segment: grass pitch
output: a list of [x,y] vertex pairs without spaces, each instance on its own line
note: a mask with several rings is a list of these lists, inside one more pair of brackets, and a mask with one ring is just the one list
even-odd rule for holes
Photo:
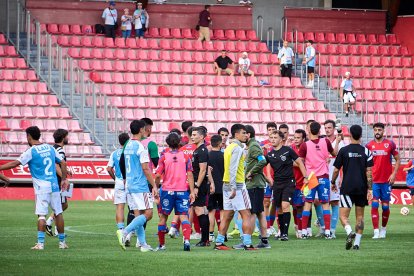
[[[121,274],[148,275],[297,275],[336,275],[340,274],[355,275],[412,275],[412,255],[414,251],[414,210],[411,206],[411,215],[403,216],[399,214],[401,206],[392,206],[387,238],[383,240],[372,240],[372,227],[369,215],[370,209],[366,208],[365,231],[359,251],[345,250],[345,233],[342,227],[338,225],[337,240],[326,240],[315,238],[308,240],[297,240],[294,236],[292,225],[290,231],[290,241],[282,242],[270,239],[272,249],[261,250],[256,252],[232,251],[217,252],[210,248],[199,248],[193,247],[191,252],[182,252],[182,239],[170,239],[167,235],[166,240],[167,251],[142,253],[134,247],[127,248],[126,252],[121,250],[116,240],[115,208],[111,202],[88,202],[72,201],[64,216],[69,250],[59,250],[57,238],[46,237],[45,251],[33,251],[29,249],[36,241],[36,219],[33,201],[0,201],[0,275],[117,275]],[[147,240],[154,248],[158,242],[156,234],[157,219],[153,219],[149,224],[147,230]],[[236,244],[239,240],[229,240],[228,245]]]

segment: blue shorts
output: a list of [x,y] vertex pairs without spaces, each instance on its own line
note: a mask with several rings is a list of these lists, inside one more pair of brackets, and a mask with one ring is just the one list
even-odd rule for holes
[[170,215],[171,211],[172,212],[173,207],[176,215],[188,215],[188,211],[190,204],[189,195],[188,191],[179,192],[171,191],[161,191],[160,196],[161,213],[165,215]]
[[265,188],[264,198],[272,198],[272,186],[271,188],[269,184],[267,184]]
[[390,202],[391,198],[391,185],[388,183],[373,183],[372,189],[373,191],[373,199],[376,200],[381,200],[381,202],[385,202],[386,203]]
[[296,206],[301,207],[299,206],[304,206],[304,197],[303,192],[299,189],[295,189],[293,197],[292,204],[294,206]]
[[316,192],[318,193],[318,198],[321,203],[327,203],[329,202],[330,190],[330,182],[328,178],[320,178],[318,179],[319,185],[311,190],[309,194],[305,197],[305,201],[308,202],[313,202],[315,198]]

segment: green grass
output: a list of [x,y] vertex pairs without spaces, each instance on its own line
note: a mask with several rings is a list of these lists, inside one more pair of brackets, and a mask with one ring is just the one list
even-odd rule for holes
[[[118,274],[153,275],[208,275],[231,275],[293,275],[304,274],[335,275],[339,274],[358,275],[412,275],[412,258],[414,243],[414,209],[410,215],[405,217],[399,214],[400,206],[393,207],[386,240],[371,240],[372,230],[370,218],[366,218],[366,234],[362,240],[361,251],[345,251],[344,246],[345,234],[343,228],[338,224],[337,240],[326,240],[313,238],[309,240],[297,240],[291,231],[291,241],[285,242],[271,240],[272,249],[254,252],[234,251],[217,252],[210,248],[192,248],[192,252],[182,252],[182,239],[171,239],[166,237],[167,251],[142,253],[133,246],[125,252],[117,245],[114,206],[109,202],[82,202],[72,201],[68,210],[64,216],[67,230],[69,250],[58,250],[57,238],[46,237],[45,251],[33,251],[29,249],[36,241],[36,218],[34,214],[34,201],[0,201],[0,275],[42,275],[65,274],[76,275],[95,274],[114,275]],[[147,240],[154,248],[157,244],[156,227],[158,220],[154,219],[149,224],[147,231]],[[238,240],[231,240],[228,244],[233,246]]]

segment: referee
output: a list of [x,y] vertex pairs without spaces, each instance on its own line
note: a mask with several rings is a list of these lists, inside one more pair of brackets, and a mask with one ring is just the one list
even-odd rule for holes
[[[358,125],[354,125],[350,127],[351,139],[351,143],[347,146],[341,148],[334,163],[334,170],[331,183],[332,191],[337,190],[336,185],[336,180],[339,174],[340,169],[343,168],[343,180],[340,186],[340,220],[345,229],[347,234],[346,245],[346,250],[351,249],[352,245],[354,250],[359,250],[360,243],[364,228],[364,210],[368,203],[368,190],[372,191],[372,174],[373,158],[371,152],[366,148],[360,145],[360,140],[362,136],[362,127]],[[353,231],[349,221],[350,210],[355,203],[356,209],[356,233]]]

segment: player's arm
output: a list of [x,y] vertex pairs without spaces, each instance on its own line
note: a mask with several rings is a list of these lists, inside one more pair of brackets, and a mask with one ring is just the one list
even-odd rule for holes
[[69,185],[69,183],[67,179],[67,175],[68,173],[67,169],[67,165],[66,161],[62,160],[61,160],[59,164],[60,164],[61,171],[62,175],[61,178],[62,190],[67,190]]
[[3,187],[7,187],[9,185],[10,181],[10,179],[4,175],[2,174],[0,174],[0,180],[6,183],[5,184]]
[[62,172],[59,164],[55,164],[56,169],[56,173],[61,179],[62,177]]
[[372,190],[372,167],[368,167],[366,171],[367,180],[368,190]]
[[252,157],[258,161],[249,172],[247,172],[246,178],[248,179],[257,174],[261,172],[263,172],[263,168],[267,165],[267,162],[262,150],[261,151],[260,147],[253,147],[251,148],[252,152],[251,153]]
[[150,157],[151,160],[154,165],[154,167],[156,167],[158,166],[159,158],[158,148],[155,142],[151,141],[148,145],[148,150]]
[[187,171],[187,180],[189,185],[190,193],[190,200],[192,203],[195,199],[194,182],[194,176],[192,172],[191,171]]
[[114,172],[113,167],[109,166],[107,166],[107,171],[109,175],[110,175],[113,180],[115,180],[115,176]]
[[231,199],[235,197],[236,195],[237,184],[236,180],[237,172],[241,156],[243,149],[238,146],[234,147],[234,148],[232,152],[229,171],[230,180],[229,184],[232,192],[229,198]]
[[162,155],[160,159],[160,161],[157,168],[156,167],[155,184],[157,187],[158,188],[160,187],[161,179],[162,175],[164,175],[164,165],[165,155]]
[[397,172],[398,172],[401,162],[401,159],[398,153],[395,156],[394,154],[394,158],[396,162],[395,165],[393,172],[389,178],[388,180],[391,185],[393,185],[395,181]]
[[195,184],[197,186],[195,187],[199,187],[202,184],[207,172],[207,162],[201,162],[203,163],[199,163],[200,172],[199,173],[198,178]]
[[300,170],[304,178],[304,184],[307,184],[308,183],[307,172],[303,162],[301,158],[300,157],[296,157],[298,158],[293,162],[296,163],[297,163]]
[[9,162],[1,166],[0,167],[0,171],[2,170],[6,170],[14,168],[20,165],[21,165],[20,161],[16,160]]
[[143,162],[145,163],[141,163],[141,164],[144,174],[146,177],[149,183],[153,188],[154,197],[157,197],[158,195],[158,187],[156,185],[150,169],[149,164],[148,162]]
[[215,192],[215,185],[214,180],[212,176],[212,167],[210,166],[206,167],[208,168],[208,174],[207,172],[208,179],[210,183],[210,194],[214,194]]
[[336,182],[337,179],[339,175],[340,170],[339,169],[335,167],[333,173],[331,183],[331,187],[332,191],[336,192],[337,191]]

